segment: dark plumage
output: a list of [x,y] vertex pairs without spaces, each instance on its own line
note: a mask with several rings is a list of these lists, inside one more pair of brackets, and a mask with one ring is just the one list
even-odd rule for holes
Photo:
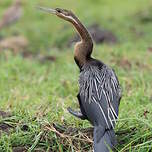
[[121,96],[121,90],[116,76],[113,70],[104,64],[98,61],[93,59],[89,64],[85,65],[80,73],[80,77],[79,81],[80,87],[79,98],[84,109],[83,113],[86,115],[88,120],[95,126],[94,133],[94,143],[95,151],[100,151],[98,150],[104,147],[105,151],[109,151],[104,143],[104,139],[108,146],[112,148],[116,143],[115,135],[113,130],[115,126],[116,122],[116,120],[118,117],[118,109]]
[[85,119],[89,120],[94,127],[94,152],[109,152],[109,149],[113,149],[116,143],[116,140],[114,130],[115,125],[118,117],[119,105],[121,97],[121,91],[120,87],[119,82],[115,73],[112,69],[100,61],[92,58],[91,56],[93,48],[93,42],[91,37],[89,33],[76,16],[70,11],[64,10],[59,8],[54,10],[53,9],[39,8],[45,11],[55,14],[59,17],[63,19],[72,23],[76,29],[81,39],[82,40],[75,45],[74,58],[76,63],[80,69],[80,73],[79,82],[80,87],[79,92],[77,96],[79,103],[80,107],[80,111],[75,111],[70,108],[67,109],[71,114],[81,119]]
[[[91,122],[94,127],[94,147],[95,152],[100,152],[101,148],[103,152],[107,152],[109,151],[107,145],[111,148],[115,147],[116,142],[115,135],[113,128],[114,129],[116,122],[117,117],[118,119],[118,110],[121,97],[121,89],[117,78],[114,71],[106,65],[98,60],[92,59],[88,63],[83,66],[80,72],[80,76],[79,80],[80,90],[78,95],[78,99],[80,104],[80,111],[78,116],[75,111],[73,114],[77,117],[78,117],[82,119],[87,119]],[[69,112],[72,113],[72,109],[69,108]]]

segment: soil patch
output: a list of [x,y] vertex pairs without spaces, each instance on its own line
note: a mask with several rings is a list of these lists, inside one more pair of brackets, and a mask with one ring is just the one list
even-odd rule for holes
[[152,47],[148,47],[148,51],[151,52],[152,52]]
[[25,147],[14,147],[13,150],[13,152],[27,152],[27,148]]
[[1,110],[0,111],[0,117],[4,118],[12,116],[11,115],[11,113],[9,112],[5,112]]
[[49,61],[54,62],[56,61],[56,57],[54,56],[49,55],[47,56],[43,56],[39,58],[40,62],[43,62],[41,63],[46,62],[48,61],[49,63]]
[[[5,123],[0,123],[0,132],[3,132],[9,133],[9,131],[12,127],[9,125]],[[0,134],[1,134],[2,133],[0,133]]]
[[[3,122],[0,122],[0,136],[2,132],[9,133],[9,130],[13,127],[11,126],[10,125]],[[0,117],[5,118],[12,116],[11,115],[11,113],[9,112],[5,112],[0,110]]]

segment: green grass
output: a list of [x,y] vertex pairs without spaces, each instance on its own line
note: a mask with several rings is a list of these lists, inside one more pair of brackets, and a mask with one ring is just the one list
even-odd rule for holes
[[[11,152],[13,147],[24,146],[31,151],[41,150],[46,151],[52,150],[59,151],[65,150],[64,144],[62,145],[60,140],[52,131],[46,130],[45,126],[54,122],[68,125],[79,128],[85,128],[91,125],[86,121],[81,121],[71,116],[66,109],[69,106],[79,108],[76,97],[78,90],[78,81],[79,71],[73,60],[73,49],[65,48],[63,44],[66,42],[68,37],[72,36],[73,32],[71,25],[53,16],[41,12],[35,9],[36,5],[55,7],[62,7],[70,9],[77,13],[81,20],[88,26],[93,22],[98,22],[102,26],[113,31],[118,38],[119,42],[115,45],[110,45],[106,44],[100,45],[96,45],[94,48],[93,56],[103,61],[107,64],[114,68],[119,78],[123,91],[123,97],[120,105],[119,120],[117,124],[116,130],[118,138],[118,143],[117,150],[121,152],[127,151],[144,152],[150,151],[152,144],[152,87],[152,52],[148,51],[148,47],[152,46],[152,22],[143,24],[139,20],[140,16],[136,14],[141,11],[143,12],[152,6],[148,0],[129,0],[123,1],[119,0],[111,1],[113,0],[79,1],[64,0],[64,3],[58,0],[52,1],[47,0],[43,2],[39,0],[35,1],[24,1],[24,16],[18,23],[0,32],[1,36],[6,37],[16,33],[22,34],[28,38],[30,42],[28,50],[35,53],[44,55],[49,54],[56,56],[57,60],[53,62],[40,63],[37,59],[25,59],[20,55],[14,56],[10,51],[6,51],[0,54],[0,109],[11,111],[13,116],[5,119],[0,118],[0,122],[9,124],[15,128],[9,134],[3,133],[0,138],[0,151]],[[10,4],[10,0],[0,1],[0,15]],[[70,144],[66,151],[72,151],[72,144]],[[24,125],[28,126],[27,132],[23,128]],[[144,33],[140,36],[137,34],[141,32]],[[59,49],[55,46],[63,46]],[[83,151],[82,147],[78,148]],[[135,28],[137,31],[131,30]]]

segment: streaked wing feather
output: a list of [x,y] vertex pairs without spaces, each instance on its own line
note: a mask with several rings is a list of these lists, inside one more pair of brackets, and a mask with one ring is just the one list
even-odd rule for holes
[[[120,88],[118,80],[113,70],[105,65],[100,69],[95,66],[89,66],[85,68],[84,69],[80,74],[80,78],[79,82],[80,86],[80,94],[84,95],[85,97],[85,102],[89,102],[89,103],[93,102],[96,103],[101,111],[102,116],[103,116],[108,128],[110,128],[111,125],[114,129],[114,127],[116,123],[116,119],[118,118],[118,105],[120,105],[116,103],[120,97],[121,93],[120,92]],[[105,104],[103,104],[102,98],[103,96],[106,101],[106,106],[105,108]],[[114,100],[118,99],[117,100],[117,101]]]

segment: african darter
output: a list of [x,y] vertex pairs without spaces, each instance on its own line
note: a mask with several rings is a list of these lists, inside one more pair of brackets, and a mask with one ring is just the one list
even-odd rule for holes
[[103,63],[103,62],[93,58],[91,56],[93,49],[93,42],[91,36],[85,27],[75,15],[71,11],[63,9],[58,8],[54,9],[40,7],[38,8],[42,10],[55,15],[69,22],[74,26],[78,33],[81,39],[81,42],[76,43],[74,51],[74,59],[80,70],[79,84],[80,88],[77,97],[79,102],[80,108],[80,112],[68,108],[68,111],[73,115],[81,119],[85,119],[89,120],[94,127],[94,133],[93,131],[94,141],[94,152],[110,152],[109,148],[113,149],[116,143],[116,139],[114,129],[118,115],[119,105],[121,97],[121,89],[116,75],[113,69]]

